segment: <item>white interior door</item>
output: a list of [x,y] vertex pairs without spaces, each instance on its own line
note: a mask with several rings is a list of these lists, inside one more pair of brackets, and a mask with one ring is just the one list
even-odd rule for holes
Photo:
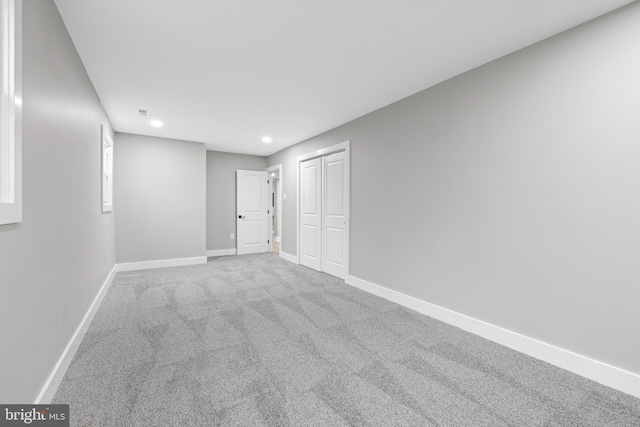
[[268,186],[269,174],[264,171],[255,171],[237,170],[237,192],[236,196],[237,204],[237,255],[264,252],[268,252],[268,245],[270,229],[269,214],[268,215],[270,191]]
[[328,155],[323,160],[323,217],[322,236],[323,270],[328,273],[343,279],[346,279],[346,261],[347,241],[346,236],[347,210],[346,174],[345,152]]
[[311,159],[300,163],[301,212],[300,259],[301,264],[321,272],[322,266],[321,239],[322,211],[322,192],[321,188],[322,158]]

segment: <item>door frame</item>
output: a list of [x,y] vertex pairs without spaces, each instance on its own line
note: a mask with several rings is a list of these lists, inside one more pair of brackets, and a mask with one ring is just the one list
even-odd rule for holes
[[[282,214],[281,209],[277,211],[278,215],[277,220],[277,228],[279,232],[279,242],[280,252],[281,254],[283,236],[282,235]],[[282,167],[282,163],[275,165],[266,168],[265,170],[270,173],[277,171],[279,176],[280,184],[282,183],[282,174],[283,170]],[[276,202],[276,206],[282,207],[282,190]],[[273,252],[273,235],[270,236],[269,252]]]
[[[296,206],[296,259],[298,264],[300,264],[301,230],[301,201],[300,168],[302,162],[319,157],[323,157],[340,152],[345,152],[345,189],[346,197],[345,216],[346,218],[345,231],[346,240],[345,245],[345,264],[346,276],[350,276],[350,139],[340,143],[298,156],[296,161],[297,179],[297,188],[296,195],[297,199]],[[324,226],[325,196],[325,187],[323,181],[322,188],[322,222],[321,226]],[[321,270],[324,271],[324,256],[322,256]],[[322,181],[324,174],[324,170],[322,173]]]

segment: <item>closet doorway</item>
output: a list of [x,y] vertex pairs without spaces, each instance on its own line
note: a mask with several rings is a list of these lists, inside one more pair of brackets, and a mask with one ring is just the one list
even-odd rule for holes
[[349,188],[350,141],[348,141],[297,157],[298,171],[298,204],[297,208],[298,252],[298,262],[310,268],[327,273],[346,280],[349,270],[348,266],[349,256]]

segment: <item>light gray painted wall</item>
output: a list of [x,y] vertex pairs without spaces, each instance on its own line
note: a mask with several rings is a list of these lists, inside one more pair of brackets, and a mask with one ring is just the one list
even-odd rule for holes
[[355,276],[630,371],[640,375],[640,309],[640,113],[640,2],[469,72],[269,157],[268,165],[283,163],[284,207],[284,253],[295,254],[296,156],[348,139],[352,141],[351,178],[351,274]]
[[101,157],[100,124],[111,127],[53,1],[25,1],[23,7],[23,223],[16,225],[0,226],[0,368],[0,403],[26,403],[34,401],[115,263],[114,214],[101,214]]
[[230,234],[236,234],[236,170],[266,170],[266,157],[210,151],[207,152],[207,250],[236,249],[236,240],[230,240]]
[[116,133],[114,147],[114,206],[116,225],[117,263],[197,257],[205,256],[206,163],[205,146],[199,143],[120,133]]

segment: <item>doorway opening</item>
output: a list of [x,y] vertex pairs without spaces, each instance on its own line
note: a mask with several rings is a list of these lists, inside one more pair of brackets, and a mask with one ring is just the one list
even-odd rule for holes
[[270,251],[278,254],[281,252],[282,242],[282,164],[277,164],[266,169],[269,175],[270,181],[270,233]]

